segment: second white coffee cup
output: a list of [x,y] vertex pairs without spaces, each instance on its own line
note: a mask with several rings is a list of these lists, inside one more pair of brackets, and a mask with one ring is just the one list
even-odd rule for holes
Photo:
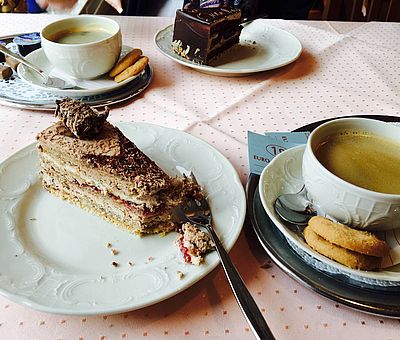
[[[400,193],[399,189],[400,185],[400,128],[391,124],[371,119],[357,118],[344,118],[331,121],[321,125],[311,133],[303,156],[302,171],[305,184],[309,197],[313,203],[329,216],[345,224],[362,229],[373,230],[384,230],[400,228]],[[351,138],[345,149],[334,149],[339,147],[335,136]],[[346,176],[348,171],[354,178],[349,181]],[[358,149],[360,143],[364,143],[363,150]],[[334,167],[343,161],[343,167]],[[359,136],[364,136],[369,139],[365,141]],[[370,150],[368,143],[372,143]],[[345,172],[338,175],[340,171]]]
[[43,50],[51,64],[55,66],[58,70],[73,77],[83,79],[92,79],[100,76],[106,73],[111,69],[118,59],[121,52],[122,44],[121,32],[118,23],[111,19],[99,16],[82,15],[82,16],[70,17],[53,22],[42,29],[41,34],[41,42]]

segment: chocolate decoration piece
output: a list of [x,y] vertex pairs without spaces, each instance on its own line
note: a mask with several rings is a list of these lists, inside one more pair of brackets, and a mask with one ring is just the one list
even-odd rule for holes
[[11,68],[7,66],[3,65],[0,65],[0,80],[3,80],[8,79],[12,76],[13,72]]
[[80,139],[92,139],[101,131],[110,111],[106,106],[104,112],[98,112],[97,110],[93,109],[87,104],[81,102],[70,98],[65,98],[65,99],[55,101],[57,105],[54,116],[60,119],[63,123],[71,132],[75,136]]
[[191,1],[185,0],[184,2],[183,9],[198,8],[200,7],[200,0],[189,0]]
[[174,52],[185,58],[201,64],[208,64],[223,51],[238,43],[242,27],[240,26],[241,16],[241,12],[239,9],[227,8],[196,8],[190,7],[183,10],[177,10],[175,20],[172,47]]
[[218,8],[222,7],[229,8],[231,7],[229,1],[230,0],[185,0],[184,3],[183,7],[184,9],[195,8]]
[[228,0],[200,0],[200,8],[219,8],[223,7],[228,8],[230,7],[229,2]]

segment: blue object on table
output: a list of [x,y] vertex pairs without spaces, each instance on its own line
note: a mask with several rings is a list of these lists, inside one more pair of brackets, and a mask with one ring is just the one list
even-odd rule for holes
[[27,0],[28,13],[40,13],[45,12],[45,9],[43,9],[37,4],[35,0]]
[[13,39],[14,44],[17,46],[19,52],[22,56],[26,56],[27,55],[33,51],[40,48],[41,46],[41,40],[40,33],[38,32],[32,32],[34,33],[29,33],[17,36]]

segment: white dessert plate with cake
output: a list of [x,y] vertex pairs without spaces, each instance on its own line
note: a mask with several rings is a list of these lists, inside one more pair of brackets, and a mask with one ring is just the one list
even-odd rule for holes
[[[38,89],[59,95],[71,97],[79,97],[97,95],[102,94],[116,90],[124,86],[143,74],[142,72],[119,83],[115,81],[106,74],[98,78],[90,80],[76,79],[55,69],[46,56],[43,49],[38,49],[27,55],[25,58],[33,64],[43,70],[46,74],[50,74],[65,80],[69,83],[75,84],[78,88],[63,89],[59,89],[52,87],[48,87],[43,84],[43,78],[35,72],[22,64],[18,65],[17,71],[19,76],[22,80]],[[120,59],[129,52],[132,48],[124,45],[122,48]]]
[[400,230],[395,230],[387,231],[385,237],[386,241],[391,249],[389,256],[383,260],[382,269],[375,271],[368,271],[352,269],[330,259],[318,253],[309,246],[300,235],[282,221],[276,213],[274,209],[274,202],[279,195],[286,193],[296,193],[304,184],[302,176],[302,159],[305,146],[300,146],[288,150],[276,156],[273,160],[264,170],[260,178],[259,187],[260,198],[264,208],[269,217],[286,238],[293,249],[308,263],[314,267],[329,273],[342,274],[347,276],[357,281],[380,286],[400,286],[400,265],[398,261],[400,252],[400,244],[395,240],[400,238]]
[[245,76],[264,71],[275,69],[289,64],[295,61],[300,55],[302,50],[302,46],[299,40],[292,34],[284,30],[272,26],[265,20],[259,19],[249,23],[245,24],[241,33],[239,44],[232,47],[224,52],[208,65],[201,65],[185,58],[175,53],[172,47],[173,24],[159,31],[155,36],[155,42],[158,48],[164,55],[180,64],[187,66],[204,73],[222,76]]
[[[185,263],[181,253],[174,243],[178,233],[172,231],[164,236],[157,234],[139,237],[48,193],[41,185],[39,175],[39,158],[35,143],[15,153],[0,165],[0,248],[2,253],[1,260],[0,293],[13,301],[38,310],[53,313],[80,315],[112,314],[141,308],[169,298],[189,287],[209,273],[220,261],[214,251],[206,255],[205,262],[198,266]],[[207,143],[184,132],[144,123],[119,123],[118,128],[170,176],[177,176],[186,171],[193,171],[206,192],[213,215],[215,227],[227,250],[231,249],[239,235],[245,218],[245,196],[242,184],[235,170],[228,160]]]

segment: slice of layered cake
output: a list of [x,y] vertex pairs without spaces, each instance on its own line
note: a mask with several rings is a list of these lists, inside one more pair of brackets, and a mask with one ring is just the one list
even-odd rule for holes
[[208,64],[221,53],[239,42],[239,39],[242,28],[240,24],[241,20],[241,13],[240,9],[225,7],[213,8],[200,8],[193,5],[185,7],[181,10],[177,10],[175,19],[172,46],[174,52],[185,58],[200,64]]
[[37,137],[41,169],[40,171],[43,187],[51,193],[102,217],[108,221],[138,234],[168,232],[178,227],[171,219],[170,209],[189,198],[202,197],[201,188],[188,177],[170,177],[153,161],[148,157],[131,141],[125,137],[119,129],[106,121],[108,113],[100,113],[92,109],[87,105],[71,99],[66,99],[57,103],[56,114],[61,120],[40,133]]

